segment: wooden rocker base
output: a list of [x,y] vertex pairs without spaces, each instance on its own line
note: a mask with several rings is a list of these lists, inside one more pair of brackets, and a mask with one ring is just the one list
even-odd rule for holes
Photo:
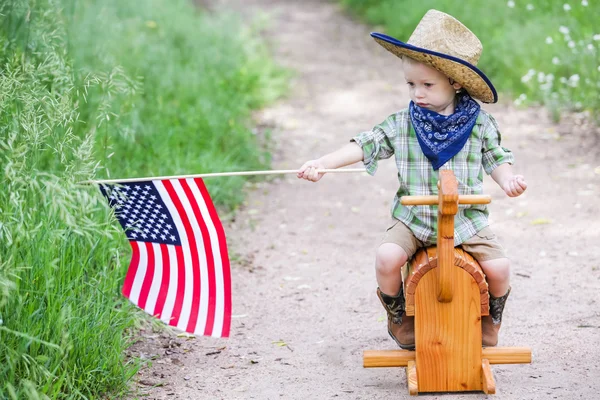
[[[482,356],[482,360],[480,374],[480,386],[475,388],[463,387],[460,391],[482,391],[487,394],[494,394],[496,389],[493,374],[490,366],[493,364],[516,364],[531,363],[531,349],[526,347],[494,347],[492,348],[482,348],[481,352]],[[363,367],[368,368],[395,367],[406,367],[406,372],[410,396],[419,394],[419,382],[417,373],[416,352],[405,350],[367,350],[363,352]],[[428,392],[447,391],[449,390],[435,390],[427,389],[420,392]]]

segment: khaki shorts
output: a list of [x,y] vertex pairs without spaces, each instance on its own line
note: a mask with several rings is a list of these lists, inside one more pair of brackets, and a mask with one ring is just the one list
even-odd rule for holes
[[[478,261],[484,261],[501,258],[506,258],[506,253],[496,238],[495,234],[489,227],[485,227],[466,241],[461,244],[462,248],[469,253]],[[380,244],[387,243],[394,243],[404,249],[410,259],[416,252],[420,248],[425,247],[422,241],[416,238],[412,232],[405,224],[395,219],[394,222],[388,227]]]

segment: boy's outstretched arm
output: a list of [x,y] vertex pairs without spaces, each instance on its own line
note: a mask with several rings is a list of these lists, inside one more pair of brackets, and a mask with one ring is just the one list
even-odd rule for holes
[[491,175],[494,180],[505,192],[509,197],[516,197],[520,195],[525,191],[527,187],[527,183],[522,175],[515,175],[512,170],[512,165],[505,163],[500,165],[492,171]]
[[363,150],[359,145],[354,142],[351,142],[341,148],[318,159],[308,161],[302,165],[298,171],[297,176],[299,178],[315,182],[319,181],[325,173],[318,173],[317,170],[322,169],[335,169],[358,162],[363,160],[364,155]]

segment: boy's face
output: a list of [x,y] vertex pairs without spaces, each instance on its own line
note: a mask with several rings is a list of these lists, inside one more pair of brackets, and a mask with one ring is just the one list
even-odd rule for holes
[[421,63],[408,59],[404,59],[403,64],[403,68],[406,81],[409,87],[410,98],[416,105],[443,115],[449,115],[454,113],[454,101],[456,94],[456,90],[460,89],[460,85],[455,83],[450,85],[450,79],[446,76],[433,68]]

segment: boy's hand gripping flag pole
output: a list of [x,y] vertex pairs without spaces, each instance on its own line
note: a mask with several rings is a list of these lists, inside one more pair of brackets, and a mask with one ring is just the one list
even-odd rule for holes
[[[132,250],[132,257],[122,290],[123,295],[147,313],[180,330],[193,334],[217,337],[228,337],[230,332],[231,310],[231,275],[225,233],[209,194],[201,177],[294,173],[298,170],[280,170],[276,171],[248,171],[180,176],[88,181],[100,184],[100,190],[107,199],[129,240]],[[321,170],[318,172],[363,172],[363,169],[338,169],[334,170]]]

